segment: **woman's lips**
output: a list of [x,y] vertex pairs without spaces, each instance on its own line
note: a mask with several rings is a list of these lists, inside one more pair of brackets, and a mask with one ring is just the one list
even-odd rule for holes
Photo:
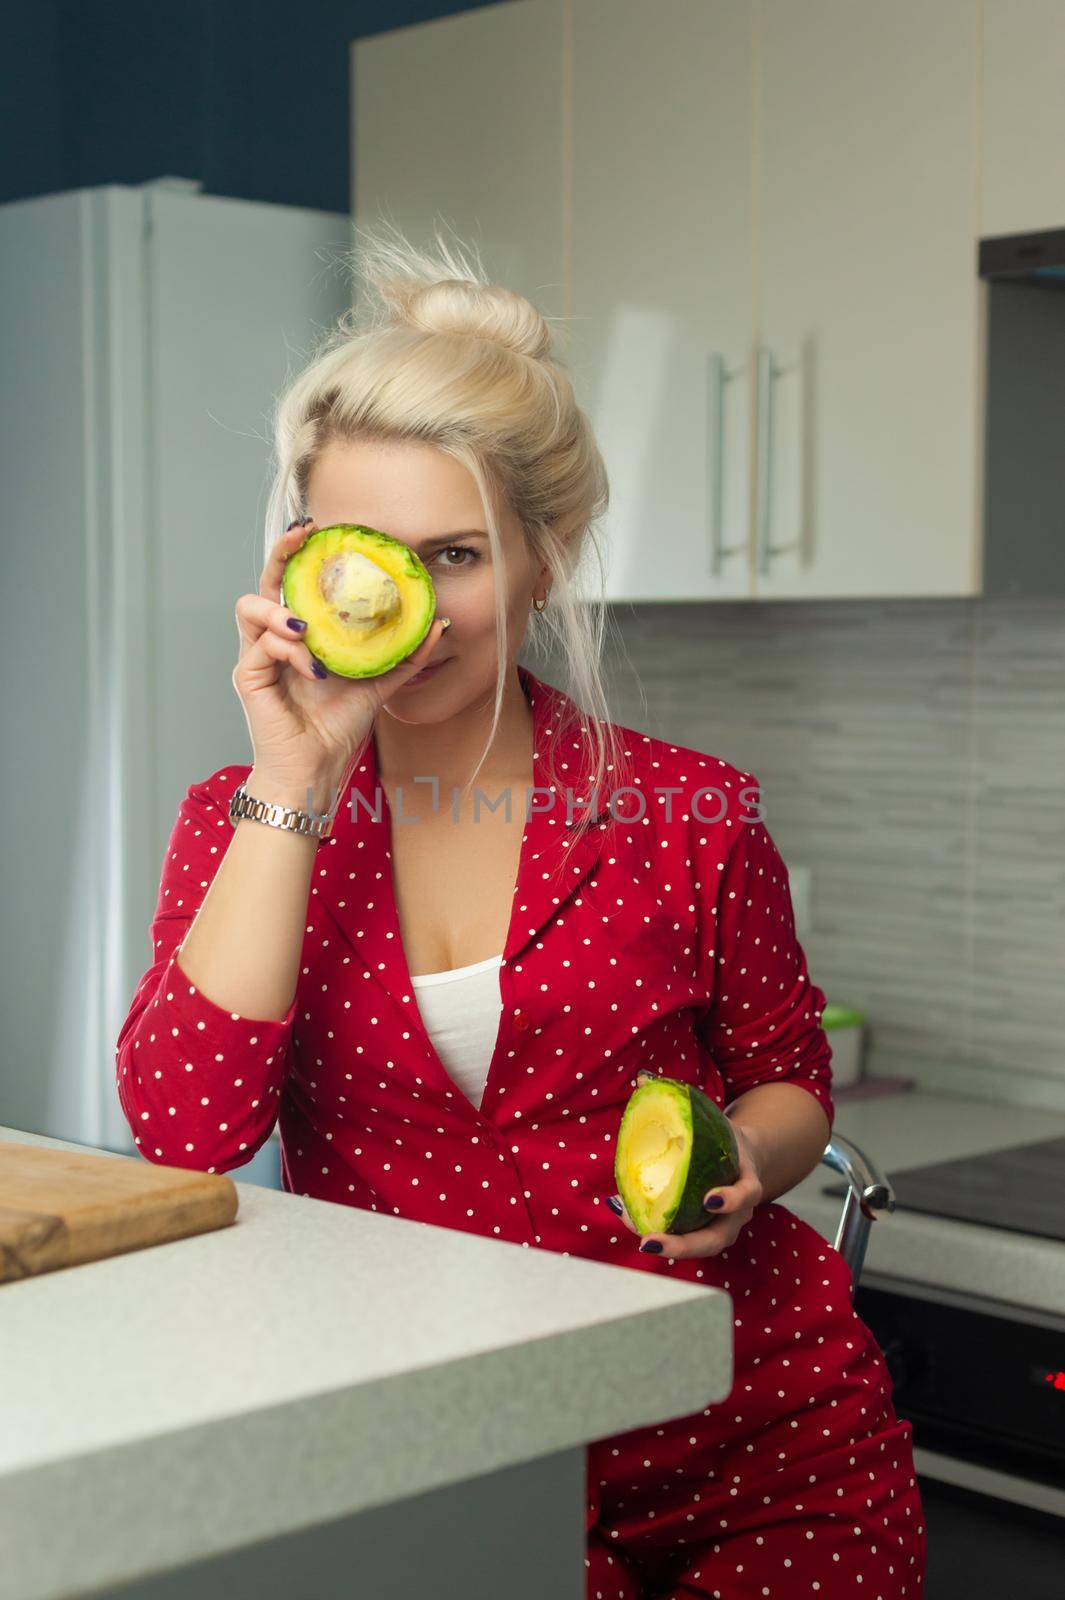
[[452,658],[449,657],[439,662],[431,664],[410,677],[406,682],[405,687],[414,684],[422,682],[430,676],[434,675],[442,666],[447,664]]

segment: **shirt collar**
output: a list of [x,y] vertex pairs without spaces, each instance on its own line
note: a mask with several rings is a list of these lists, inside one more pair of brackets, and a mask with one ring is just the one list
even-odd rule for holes
[[[609,797],[604,785],[589,808],[593,747],[587,735],[587,717],[569,696],[520,665],[516,668],[533,717],[533,786],[531,792],[512,795],[514,814],[524,815],[529,801],[503,963],[513,962],[588,878],[599,858]],[[379,788],[375,743],[372,738],[351,776],[349,789],[338,808],[331,837],[318,848],[312,884],[311,915],[315,906],[324,908],[347,942],[357,949],[371,975],[417,1015],[398,919],[391,868],[392,814],[383,788]]]

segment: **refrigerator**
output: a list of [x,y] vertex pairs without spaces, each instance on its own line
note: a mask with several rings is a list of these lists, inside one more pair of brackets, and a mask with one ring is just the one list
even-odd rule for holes
[[[115,1090],[115,1043],[139,979],[152,960],[150,929],[167,842],[184,790],[227,763],[253,759],[247,727],[231,676],[238,657],[236,598],[256,589],[264,558],[273,401],[352,302],[349,216],[208,195],[196,180],[166,177],[138,186],[103,185],[0,205],[0,379],[4,392],[0,469],[4,503],[3,736],[7,795],[2,897],[4,1043],[0,1063],[0,1124],[132,1154],[135,1148]],[[238,1176],[275,1183],[278,1144],[274,1138]]]

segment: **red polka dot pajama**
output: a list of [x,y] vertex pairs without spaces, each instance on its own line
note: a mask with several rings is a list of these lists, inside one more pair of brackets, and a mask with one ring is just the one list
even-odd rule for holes
[[584,832],[586,744],[575,735],[560,771],[544,766],[549,736],[571,706],[562,693],[519,667],[534,719],[534,785],[501,967],[501,1024],[479,1109],[449,1078],[418,1013],[402,943],[390,869],[391,818],[370,742],[314,865],[297,992],[283,1019],[255,1021],[219,1007],[187,980],[175,957],[230,842],[229,796],[251,767],[230,765],[187,790],[168,844],[151,933],[153,953],[116,1042],[117,1092],[141,1153],[151,1161],[216,1172],[247,1162],[279,1121],[285,1190],[643,1271],[666,1272],[727,1290],[734,1304],[734,1386],[728,1398],[679,1419],[593,1442],[587,1450],[587,1600],[820,1596],[820,1600],[915,1600],[923,1594],[925,1535],[909,1425],[895,1416],[883,1354],[852,1306],[847,1265],[816,1231],[778,1202],[761,1205],[728,1251],[677,1261],[639,1254],[637,1238],[608,1208],[619,1117],[641,1069],[696,1083],[722,1108],[755,1083],[800,1083],[833,1118],[829,1043],[819,1021],[825,1001],[796,938],[786,868],[759,813],[757,780],[723,760],[624,728],[638,792],[616,797],[602,787],[595,824]]

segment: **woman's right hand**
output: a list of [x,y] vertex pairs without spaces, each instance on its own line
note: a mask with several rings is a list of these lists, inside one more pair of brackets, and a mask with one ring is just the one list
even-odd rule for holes
[[418,648],[386,673],[368,679],[352,679],[328,673],[323,679],[314,672],[314,657],[301,639],[302,630],[287,626],[296,615],[281,603],[281,579],[286,562],[315,529],[312,521],[287,530],[275,543],[261,575],[258,594],[243,594],[236,603],[236,618],[240,639],[240,656],[231,678],[243,706],[253,747],[256,778],[266,778],[279,793],[302,794],[308,786],[315,788],[324,779],[337,784],[370,735],[378,712],[391,695],[428,662],[445,628],[437,616]]

